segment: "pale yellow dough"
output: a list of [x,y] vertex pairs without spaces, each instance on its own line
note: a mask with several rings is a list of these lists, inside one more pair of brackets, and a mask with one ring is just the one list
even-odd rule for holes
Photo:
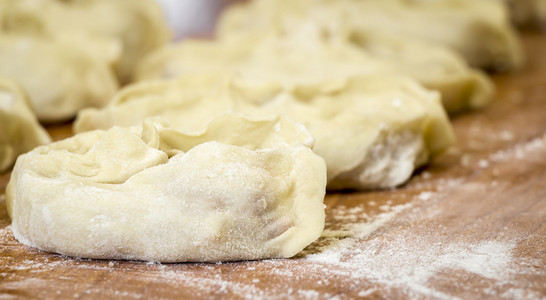
[[318,15],[325,25],[336,28],[340,24],[347,24],[357,32],[370,32],[405,37],[446,46],[459,52],[472,66],[503,70],[517,68],[522,64],[522,52],[516,32],[512,27],[505,7],[500,1],[492,0],[334,0],[254,0],[235,6],[225,12],[219,26],[219,35],[223,37],[245,32],[260,34],[272,27],[283,26],[284,23],[297,24],[297,20],[305,19],[312,15]]
[[0,4],[0,15],[3,19],[3,23],[0,27],[3,31],[11,32],[15,31],[52,36],[56,36],[69,34],[78,36],[88,41],[88,48],[95,47],[96,43],[110,44],[110,47],[118,47],[113,66],[122,84],[131,81],[134,68],[142,57],[169,41],[171,33],[159,7],[153,0],[72,0],[68,1],[50,0],[3,0]]
[[96,56],[93,49],[86,50],[85,44],[80,44],[80,40],[71,36],[66,36],[62,38],[45,38],[35,35],[17,34],[1,34],[0,39],[0,76],[6,77],[19,82],[28,94],[33,109],[39,120],[46,122],[57,122],[69,119],[75,116],[78,110],[84,107],[93,106],[99,107],[105,105],[118,89],[118,84],[107,62],[102,58]]
[[491,101],[494,87],[489,80],[481,71],[470,68],[458,55],[445,48],[399,37],[378,35],[371,32],[352,32],[347,28],[329,28],[317,21],[304,22],[300,21],[278,32],[267,34],[263,37],[247,36],[237,36],[214,41],[191,40],[165,47],[150,56],[139,66],[136,77],[139,81],[162,78],[174,78],[181,75],[211,72],[229,74],[245,74],[259,79],[272,78],[287,86],[302,83],[308,84],[319,81],[338,80],[348,76],[378,73],[410,76],[428,88],[439,91],[442,96],[442,101],[447,111],[452,113],[471,108],[481,108]]
[[198,132],[178,131],[156,119],[146,120],[141,127],[127,128],[114,127],[106,131],[94,131],[78,134],[68,139],[38,148],[20,157],[15,165],[6,193],[8,212],[12,219],[12,229],[16,238],[24,244],[44,250],[79,257],[106,259],[131,259],[168,262],[205,261],[209,262],[286,257],[293,256],[319,237],[323,229],[325,218],[323,201],[326,181],[326,167],[323,159],[312,152],[313,139],[302,125],[277,117],[255,119],[229,114],[216,118]]
[[37,146],[49,143],[51,139],[46,132],[38,122],[34,114],[31,109],[27,96],[15,82],[0,77],[0,172],[6,171],[15,161],[18,155],[31,150]]
[[193,74],[170,81],[144,82],[129,87],[119,93],[109,105],[102,110],[88,109],[81,111],[76,120],[74,130],[78,132],[99,128],[108,128],[114,125],[131,126],[150,116],[161,116],[176,128],[186,131],[201,131],[210,120],[228,111],[233,111],[255,116],[265,116],[279,114],[304,124],[316,139],[315,152],[324,158],[328,167],[328,189],[364,189],[394,187],[405,182],[411,175],[415,168],[426,163],[430,157],[441,152],[453,143],[454,137],[449,122],[440,102],[438,94],[424,89],[410,79],[390,76],[364,76],[307,83],[294,82],[292,86],[286,86],[275,80],[257,79],[253,76],[224,77],[213,75],[197,75]]

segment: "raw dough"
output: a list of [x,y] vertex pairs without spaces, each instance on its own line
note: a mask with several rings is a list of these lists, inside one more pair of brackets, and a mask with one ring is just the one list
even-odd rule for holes
[[176,128],[186,131],[201,131],[210,120],[227,111],[233,111],[250,115],[263,116],[279,114],[304,124],[316,139],[315,152],[324,158],[328,167],[328,189],[364,189],[393,187],[403,183],[410,177],[415,168],[426,163],[431,156],[441,152],[453,143],[454,137],[448,120],[440,102],[438,94],[424,89],[410,79],[390,76],[363,76],[320,82],[302,83],[287,87],[274,80],[259,80],[252,76],[223,77],[214,75],[191,75],[172,81],[143,82],[129,87],[119,93],[108,106],[101,110],[93,109],[82,110],[76,119],[74,128],[76,132],[114,126],[131,126],[150,116],[162,116]]
[[416,79],[426,87],[441,92],[444,105],[448,111],[452,113],[471,108],[481,108],[491,101],[494,86],[481,71],[470,69],[462,58],[446,48],[393,36],[377,35],[370,32],[352,32],[348,29],[338,28],[333,29],[326,27],[317,20],[308,23],[284,24],[288,27],[277,33],[268,34],[265,38],[249,36],[237,37],[215,41],[191,40],[165,47],[150,56],[142,63],[137,72],[137,81],[161,78],[174,78],[181,75],[211,72],[219,73],[250,74],[258,78],[274,78],[288,87],[296,82],[313,82],[318,80],[337,79],[355,75],[376,73],[406,75]]
[[0,77],[0,172],[7,170],[15,161],[19,154],[29,151],[37,146],[49,143],[50,139],[48,135],[38,122],[30,107],[27,97],[16,83]]
[[31,104],[39,120],[46,122],[58,122],[74,117],[78,110],[87,106],[104,106],[114,94],[118,87],[116,80],[106,60],[94,54],[96,48],[85,50],[87,44],[78,39],[67,36],[62,38],[45,38],[31,34],[0,34],[0,75],[17,81],[28,92]]
[[311,151],[313,139],[303,126],[281,118],[251,119],[233,115],[224,115],[211,122],[206,129],[198,133],[186,133],[172,129],[157,120],[146,120],[141,129],[113,127],[107,131],[94,131],[78,134],[68,139],[38,148],[20,157],[15,166],[6,193],[8,212],[11,216],[14,235],[22,243],[44,250],[73,256],[103,259],[131,259],[166,262],[243,260],[293,256],[319,237],[323,229],[325,218],[323,201],[326,181],[326,167],[323,159]]
[[133,69],[142,57],[169,41],[171,34],[159,6],[153,0],[71,0],[67,1],[51,0],[2,0],[3,4],[0,4],[0,15],[5,23],[4,30],[12,31],[16,30],[55,36],[67,34],[78,35],[83,39],[90,40],[90,44],[95,43],[100,39],[116,44],[121,52],[119,59],[114,66],[121,82],[126,83],[131,80]]
[[347,23],[357,32],[361,30],[371,32],[406,37],[447,46],[459,52],[472,66],[502,70],[516,68],[522,64],[522,52],[516,32],[511,26],[506,9],[500,1],[484,0],[358,0],[257,0],[235,6],[225,12],[219,26],[219,36],[228,36],[248,32],[259,34],[288,20],[304,19],[311,14],[320,15],[322,22],[331,27],[339,26],[339,23]]

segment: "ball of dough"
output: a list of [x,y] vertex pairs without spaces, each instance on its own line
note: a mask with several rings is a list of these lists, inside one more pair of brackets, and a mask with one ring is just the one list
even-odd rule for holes
[[0,77],[0,172],[7,170],[15,161],[18,155],[31,150],[37,146],[49,143],[50,139],[47,133],[38,122],[35,115],[32,111],[27,97],[20,87],[14,82]]
[[255,116],[267,116],[278,114],[304,124],[316,139],[315,152],[324,158],[328,167],[328,189],[366,189],[394,187],[403,183],[410,177],[414,169],[427,163],[430,157],[441,152],[454,143],[454,135],[437,93],[426,90],[411,79],[387,75],[361,76],[297,83],[287,87],[278,81],[242,75],[238,76],[198,75],[193,74],[175,80],[139,83],[123,90],[103,110],[87,109],[80,112],[74,126],[76,132],[99,128],[108,128],[114,125],[123,126],[132,126],[151,116],[161,116],[170,122],[173,127],[188,131],[200,131],[211,120],[229,110]]
[[133,70],[141,58],[170,40],[171,34],[161,10],[155,1],[149,0],[86,0],[70,1],[48,0],[3,0],[0,4],[0,13],[3,17],[5,24],[3,30],[10,32],[16,31],[57,37],[67,34],[76,35],[89,42],[87,48],[91,48],[100,40],[117,45],[119,51],[114,55],[115,61],[114,67],[121,83],[126,83],[131,81]]
[[103,58],[95,56],[94,51],[87,51],[84,46],[90,43],[79,44],[81,41],[70,38],[46,38],[34,35],[18,34],[1,34],[0,39],[0,76],[6,77],[16,81],[27,91],[32,107],[40,121],[49,122],[57,122],[73,118],[79,109],[90,106],[100,107],[105,105],[118,89],[118,84],[108,63]]
[[209,262],[284,257],[291,257],[318,238],[323,230],[325,217],[323,201],[326,181],[325,161],[311,151],[313,139],[303,126],[281,118],[251,119],[235,115],[224,115],[213,121],[201,132],[185,133],[171,128],[156,120],[146,120],[142,127],[129,129],[117,127],[78,134],[68,139],[38,148],[20,157],[15,166],[6,193],[7,205],[15,237],[24,244],[48,251],[79,257],[106,259],[130,259],[167,262],[205,261]]

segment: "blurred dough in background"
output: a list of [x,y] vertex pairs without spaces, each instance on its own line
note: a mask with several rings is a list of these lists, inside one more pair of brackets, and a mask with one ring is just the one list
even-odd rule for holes
[[29,94],[32,105],[40,121],[47,122],[60,122],[73,118],[79,109],[90,106],[102,106],[108,102],[118,88],[120,83],[128,83],[131,79],[133,70],[141,58],[170,40],[170,32],[159,6],[152,0],[1,0],[0,5],[0,76],[11,78],[19,82]]
[[3,33],[0,37],[0,75],[17,81],[28,93],[32,107],[40,121],[47,122],[55,122],[64,121],[74,117],[81,108],[92,106],[100,107],[106,104],[118,89],[118,84],[106,60],[94,54],[92,48],[97,46],[88,40],[82,40],[73,36],[67,36],[60,38],[31,34],[10,34]]
[[373,75],[320,80],[307,83],[295,82],[289,87],[274,79],[261,78],[250,74],[234,76],[223,76],[212,73],[205,75],[193,74],[169,81],[146,81],[126,87],[103,109],[85,109],[80,112],[74,124],[74,131],[79,132],[96,129],[105,129],[115,126],[136,126],[149,116],[161,116],[174,128],[188,132],[201,132],[211,120],[227,112],[233,112],[260,117],[279,115],[303,124],[316,139],[314,151],[326,160],[329,189],[366,189],[395,187],[405,182],[417,167],[427,164],[430,158],[440,153],[454,143],[454,136],[449,121],[441,104],[439,94],[423,88],[412,80],[404,77]]
[[222,16],[219,26],[219,36],[227,36],[249,32],[259,34],[279,24],[285,18],[304,19],[311,11],[323,15],[323,22],[335,27],[337,22],[347,22],[355,31],[366,30],[378,34],[391,34],[444,45],[458,51],[471,66],[499,70],[508,70],[516,68],[522,64],[522,55],[517,34],[511,26],[506,8],[501,2],[493,0],[342,0],[335,1],[324,0],[256,0],[231,7]]
[[161,9],[153,0],[58,0],[2,0],[0,7],[3,31],[21,30],[44,33],[52,36],[71,33],[85,37],[101,38],[118,44],[121,50],[119,60],[115,67],[122,84],[130,81],[133,68],[144,55],[164,44],[170,40],[171,35]]
[[31,150],[37,146],[49,143],[50,138],[44,129],[40,125],[31,109],[30,104],[23,90],[14,82],[4,78],[0,78],[0,172],[6,171],[15,161],[18,155]]
[[175,78],[182,75],[197,74],[211,72],[217,73],[250,74],[256,78],[273,78],[288,87],[297,83],[313,84],[322,80],[337,80],[355,75],[377,73],[408,76],[415,79],[426,87],[441,92],[443,103],[449,113],[459,112],[463,110],[481,108],[491,101],[494,87],[485,74],[479,70],[470,68],[459,55],[446,47],[386,34],[375,34],[370,31],[353,32],[351,27],[338,26],[334,28],[310,18],[287,21],[274,30],[260,35],[235,35],[213,40],[185,40],[177,44],[169,44],[147,57],[137,69],[135,77],[137,81],[165,78]]

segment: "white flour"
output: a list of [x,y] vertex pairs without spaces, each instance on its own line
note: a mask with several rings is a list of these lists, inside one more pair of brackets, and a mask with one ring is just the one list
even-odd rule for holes
[[543,135],[532,140],[526,143],[518,144],[506,150],[500,150],[494,153],[490,156],[491,160],[498,162],[505,161],[511,159],[522,159],[528,156],[531,152],[536,151],[543,151],[546,147],[546,134]]
[[[366,239],[375,229],[379,228],[401,211],[410,207],[406,205],[393,207],[391,211],[380,215],[375,219],[363,224],[356,223],[350,226],[354,231],[354,237],[341,240],[321,249],[320,253],[308,255],[305,260],[328,265],[327,272],[349,277],[351,281],[367,280],[384,285],[381,290],[392,288],[402,289],[411,297],[430,297],[444,299],[452,299],[456,298],[445,292],[433,287],[430,281],[438,277],[449,279],[449,274],[454,272],[467,278],[490,279],[492,286],[511,286],[514,275],[523,274],[531,270],[525,261],[516,261],[511,254],[516,243],[495,241],[483,241],[471,244],[452,241],[443,241],[431,246],[431,238],[425,235],[417,235],[410,230],[406,230],[405,234],[397,234],[397,239],[386,243],[381,239]],[[540,298],[538,293],[510,288],[503,289],[503,294],[498,294],[489,286],[491,293],[500,298]],[[433,194],[427,192],[417,197],[426,201],[430,199]],[[366,295],[373,293],[373,289],[364,289],[359,294]],[[458,284],[459,277],[451,284]],[[474,295],[481,291],[474,290]],[[338,214],[345,215],[344,211]]]

